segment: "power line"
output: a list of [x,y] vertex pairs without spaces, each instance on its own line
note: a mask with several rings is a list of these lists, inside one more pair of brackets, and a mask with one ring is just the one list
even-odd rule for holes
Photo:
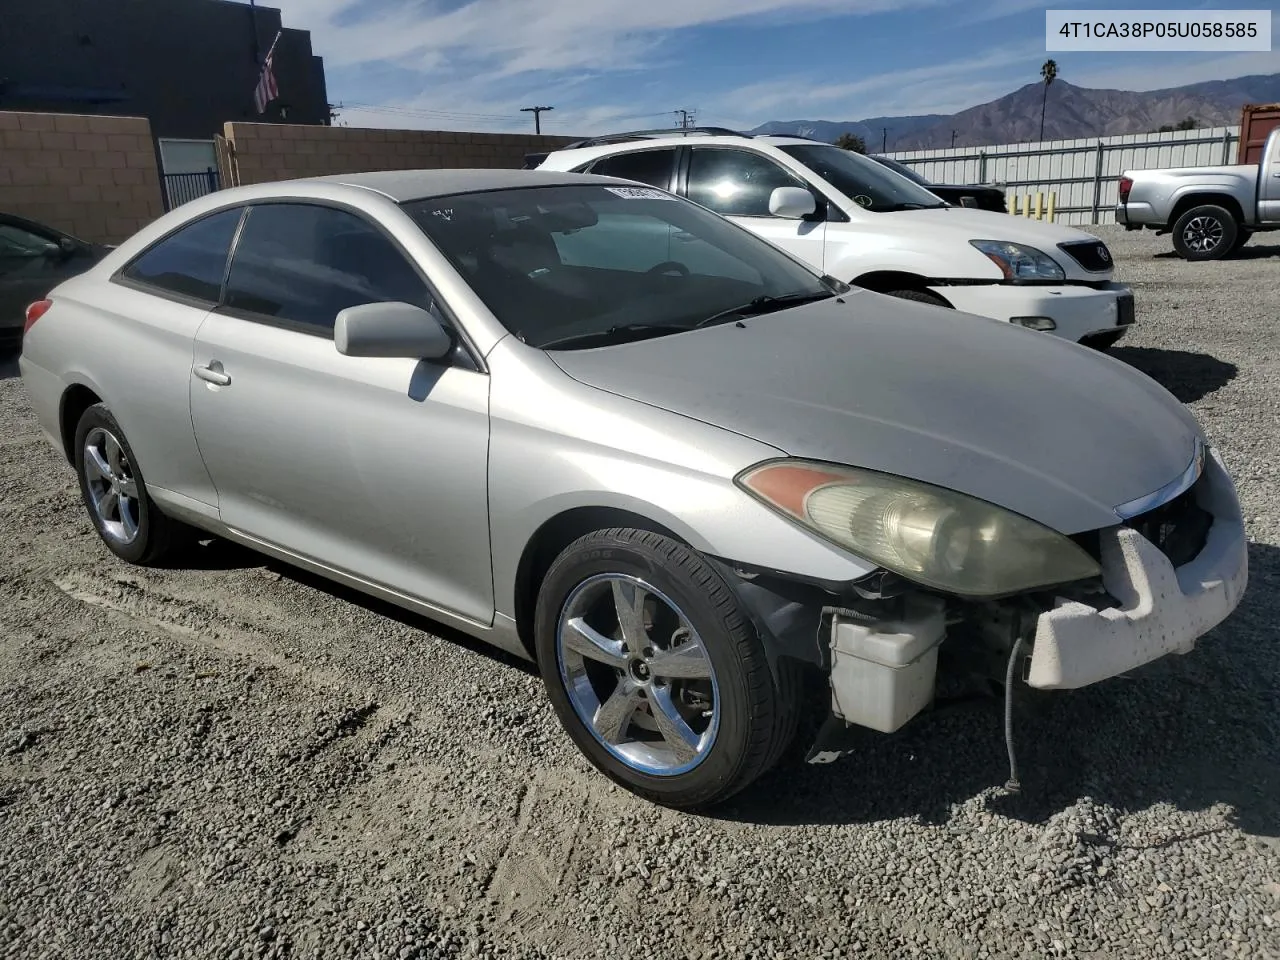
[[533,113],[535,122],[535,134],[541,134],[541,125],[540,116],[542,112],[554,110],[553,106],[534,106],[530,107],[521,108],[521,112],[529,112]]
[[679,117],[679,129],[687,129],[693,125],[693,120],[694,112],[686,109],[679,109],[671,111]]

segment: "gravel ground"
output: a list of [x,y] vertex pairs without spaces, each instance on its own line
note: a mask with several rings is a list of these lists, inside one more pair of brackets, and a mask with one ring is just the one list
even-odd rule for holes
[[112,560],[90,531],[69,472],[38,433],[13,363],[0,370],[0,764],[0,957],[371,957],[760,957],[1280,957],[1280,670],[1277,666],[1280,421],[1280,247],[1252,246],[1236,261],[1193,266],[1167,256],[1168,240],[1105,230],[1125,279],[1137,286],[1140,325],[1116,354],[1157,377],[1193,407],[1237,477],[1252,539],[1250,589],[1239,612],[1195,652],[1083,692],[1038,697],[1018,711],[1024,793],[1009,797],[997,705],[929,713],[892,738],[869,734],[860,752],[829,767],[785,766],[714,816],[678,815],[635,800],[594,773],[562,736],[532,671],[445,631],[223,544],[202,549],[189,570],[141,571]]

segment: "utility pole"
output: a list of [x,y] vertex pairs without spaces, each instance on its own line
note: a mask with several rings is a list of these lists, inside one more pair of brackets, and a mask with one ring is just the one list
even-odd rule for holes
[[252,48],[255,65],[261,67],[262,63],[260,45],[256,4],[255,0],[249,0],[249,5],[252,35]]
[[957,131],[953,130],[951,133],[951,147],[954,149],[957,135]]
[[687,129],[692,126],[692,117],[690,111],[683,109],[678,109],[672,112],[679,116],[679,125],[680,129]]
[[887,153],[887,127],[882,128],[882,153]]
[[535,122],[535,134],[541,134],[540,123],[540,113],[555,109],[551,106],[532,106],[534,107],[521,108],[521,112],[529,112],[533,113]]

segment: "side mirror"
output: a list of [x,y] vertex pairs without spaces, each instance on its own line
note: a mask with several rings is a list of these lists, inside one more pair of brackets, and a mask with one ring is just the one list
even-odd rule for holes
[[58,246],[59,250],[64,257],[69,257],[81,252],[81,245],[74,240],[68,237],[61,237],[58,242]]
[[807,190],[797,187],[778,187],[772,191],[769,201],[769,209],[771,214],[778,217],[788,219],[802,219],[815,213],[817,206],[814,196]]
[[379,302],[350,307],[338,312],[335,322],[334,335],[336,350],[345,356],[438,360],[448,355],[453,348],[453,340],[437,318],[430,312],[420,307],[401,302]]

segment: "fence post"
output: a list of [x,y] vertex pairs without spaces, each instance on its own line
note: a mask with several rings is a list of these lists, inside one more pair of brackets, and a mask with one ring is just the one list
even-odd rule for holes
[[1104,163],[1104,151],[1102,139],[1099,138],[1097,146],[1091,224],[1098,224],[1100,213],[1102,179]]
[[1223,146],[1223,152],[1222,165],[1231,165],[1231,145],[1232,137],[1229,128],[1224,131]]
[[217,191],[219,186],[218,181],[217,171],[215,168],[211,167],[207,169],[208,192],[212,193]]
[[987,156],[986,151],[979,151],[979,172],[978,183],[983,184],[987,183]]

